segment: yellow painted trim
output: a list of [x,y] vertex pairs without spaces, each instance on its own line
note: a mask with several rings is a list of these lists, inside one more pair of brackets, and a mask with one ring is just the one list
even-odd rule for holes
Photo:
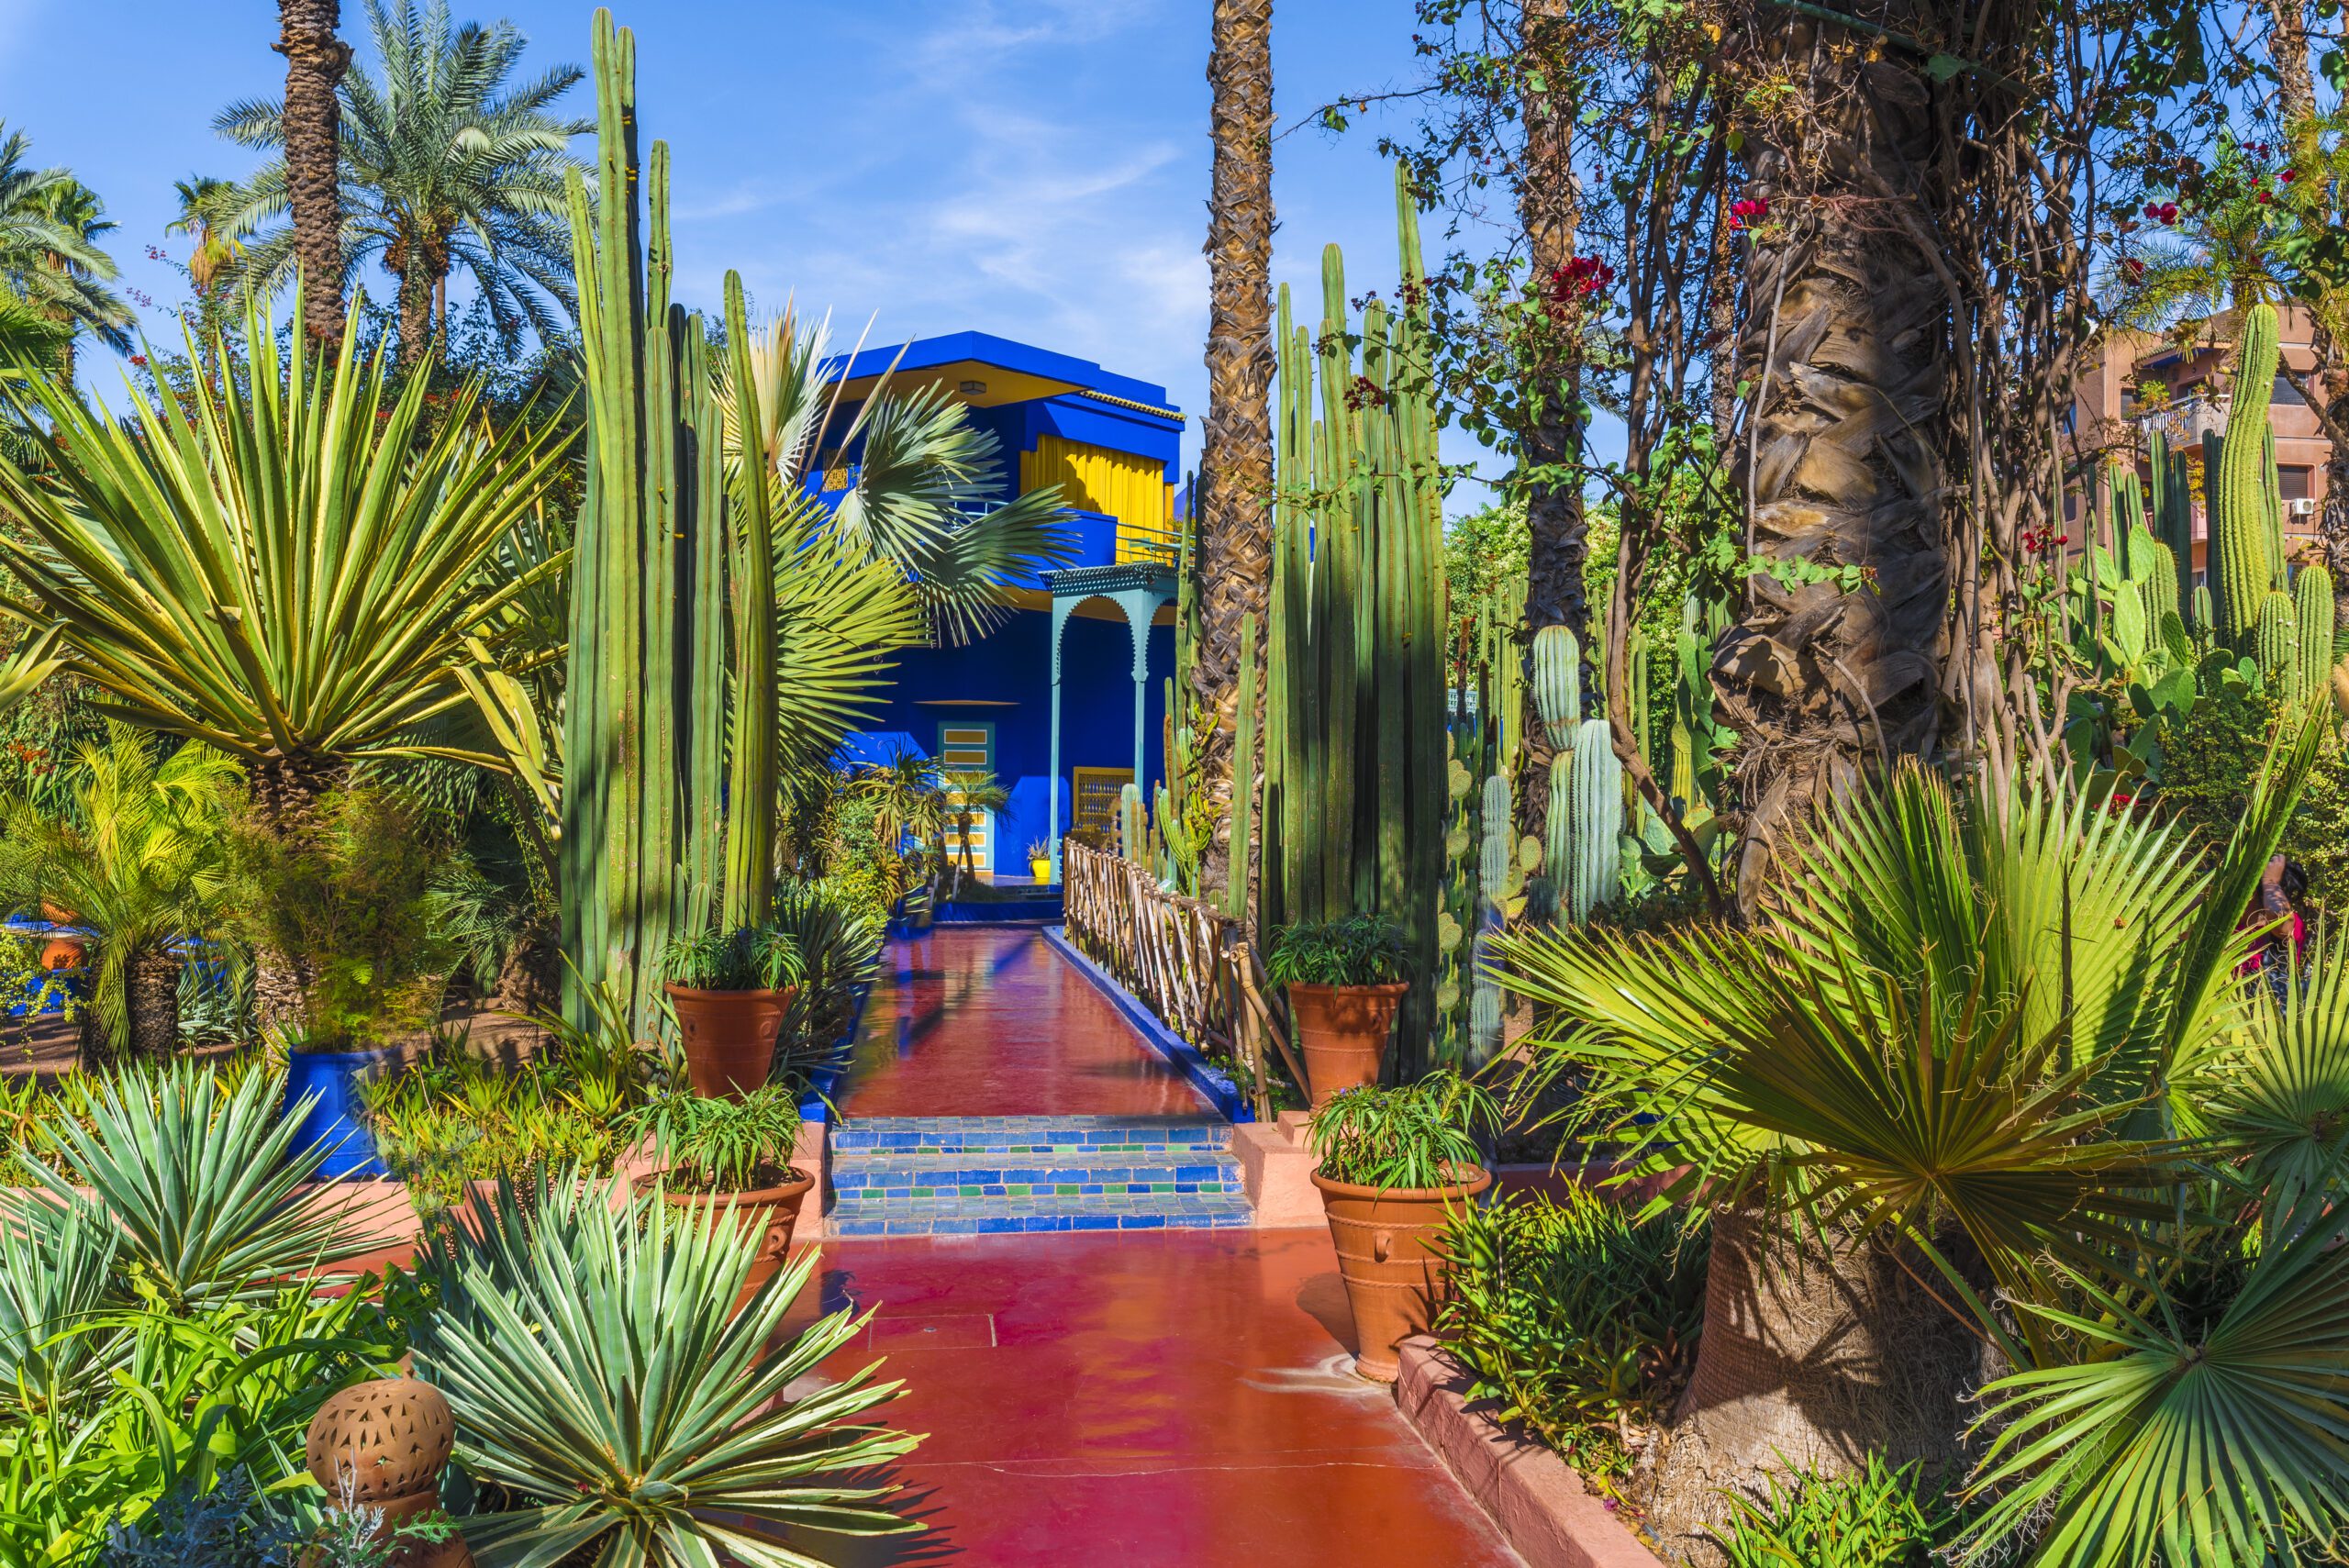
[[1143,457],[1048,435],[1040,437],[1036,450],[1021,455],[1022,493],[1058,484],[1063,502],[1074,508],[1108,516],[1117,521],[1116,562],[1172,562],[1177,550],[1172,519],[1174,487],[1164,480],[1163,464]]

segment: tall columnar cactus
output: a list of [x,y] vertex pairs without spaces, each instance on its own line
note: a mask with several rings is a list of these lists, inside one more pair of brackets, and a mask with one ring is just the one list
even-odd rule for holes
[[2246,648],[2254,636],[2266,595],[2273,590],[2276,563],[2271,556],[2267,495],[2270,439],[2267,417],[2278,357],[2277,319],[2274,307],[2262,301],[2244,309],[2232,394],[2211,495],[2210,541],[2219,570],[2218,606],[2220,638],[2239,648]]
[[2264,598],[2254,624],[2254,640],[2256,662],[2267,681],[2279,684],[2288,695],[2299,678],[2299,639],[2296,611],[2291,596],[2271,590]]
[[1257,618],[1252,611],[1242,617],[1240,639],[1238,697],[1234,757],[1230,851],[1225,895],[1227,916],[1244,922],[1248,912],[1252,871],[1252,851],[1257,778],[1255,760],[1258,727]]
[[[1551,807],[1553,822],[1562,815],[1567,819],[1566,853],[1563,866],[1553,862],[1552,872],[1561,893],[1560,917],[1577,925],[1614,898],[1620,874],[1620,839],[1623,825],[1622,765],[1613,751],[1608,720],[1587,719],[1577,728],[1566,786],[1562,792],[1553,782]],[[1553,849],[1560,842],[1553,830]]]
[[721,835],[728,541],[718,412],[710,393],[701,322],[670,303],[669,175],[666,144],[651,145],[639,209],[633,36],[596,11],[591,56],[597,92],[596,200],[575,172],[567,181],[586,406],[586,494],[574,533],[560,892],[569,976],[565,1007],[578,1022],[586,1015],[583,987],[608,982],[618,987],[640,1033],[651,1032],[658,997],[645,977],[672,929],[708,919]]
[[[1266,848],[1262,906],[1266,927],[1365,911],[1387,915],[1400,925],[1420,977],[1433,976],[1443,882],[1447,751],[1442,505],[1416,211],[1406,173],[1397,170],[1397,213],[1404,290],[1399,313],[1374,299],[1353,318],[1338,250],[1324,252],[1322,317],[1318,331],[1296,327],[1286,289],[1279,298],[1277,337],[1279,395],[1267,745]],[[1397,1069],[1412,1075],[1425,1063],[1434,986],[1415,985],[1398,1029]]]
[[1552,747],[1561,749],[1569,744],[1568,735],[1582,719],[1581,656],[1578,641],[1572,630],[1563,626],[1550,626],[1536,632],[1532,644],[1533,690],[1536,710],[1543,723]]
[[[2186,453],[2171,451],[2165,437],[2157,429],[2151,433],[2149,444],[2151,522],[2158,540],[2169,550],[2176,577],[2173,598],[2182,616],[2187,611],[2194,584],[2191,580],[2193,526],[2192,492]],[[2205,624],[2199,628],[2207,633],[2210,628]]]
[[2326,689],[2332,676],[2336,609],[2332,574],[2322,565],[2310,565],[2299,570],[2293,585],[2299,642],[2296,695],[2302,701]]
[[1511,845],[1512,799],[1508,779],[1497,773],[1486,778],[1482,790],[1480,812],[1483,830],[1479,852],[1480,902],[1476,938],[1472,949],[1473,973],[1469,1026],[1471,1064],[1479,1066],[1497,1053],[1502,1041],[1502,996],[1490,962],[1489,944],[1508,919],[1510,903],[1523,879]]

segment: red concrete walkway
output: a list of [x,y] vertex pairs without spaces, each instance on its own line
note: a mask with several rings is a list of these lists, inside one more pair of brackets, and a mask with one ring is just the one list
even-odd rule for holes
[[1195,1115],[1209,1107],[1176,1071],[1147,1048],[1109,1002],[1030,928],[938,928],[924,936],[891,943],[868,1005],[852,1072],[839,1103],[854,1116]]
[[809,1535],[801,1546],[841,1565],[951,1563],[966,1568],[1216,1568],[1275,1562],[1286,1568],[1522,1568],[1397,1412],[1389,1392],[1349,1373],[1352,1329],[1325,1232],[1170,1232],[1115,1237],[997,1237],[828,1242],[822,1271],[824,1307],[879,1306],[868,1334],[825,1369],[836,1374],[886,1356],[885,1376],[907,1380],[908,1393],[878,1414],[896,1428],[930,1435],[897,1470],[929,1530],[899,1540],[849,1542]]

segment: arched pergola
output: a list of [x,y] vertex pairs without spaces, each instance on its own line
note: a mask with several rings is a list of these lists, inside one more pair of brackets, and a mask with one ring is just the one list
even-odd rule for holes
[[1059,815],[1062,782],[1062,644],[1066,623],[1080,603],[1097,597],[1117,606],[1127,622],[1132,640],[1131,670],[1134,696],[1134,781],[1139,787],[1145,779],[1149,630],[1159,610],[1176,595],[1176,577],[1173,567],[1158,562],[1125,562],[1065,570],[1049,574],[1052,592],[1049,831],[1053,882],[1062,877],[1062,836]]

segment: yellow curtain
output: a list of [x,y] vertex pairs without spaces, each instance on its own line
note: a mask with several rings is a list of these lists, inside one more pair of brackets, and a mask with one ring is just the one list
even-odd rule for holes
[[1171,525],[1172,486],[1165,482],[1163,465],[1152,460],[1052,436],[1041,436],[1035,451],[1022,454],[1021,484],[1023,492],[1057,483],[1064,505],[1111,517],[1118,520],[1116,558],[1119,562],[1171,559],[1174,546]]

